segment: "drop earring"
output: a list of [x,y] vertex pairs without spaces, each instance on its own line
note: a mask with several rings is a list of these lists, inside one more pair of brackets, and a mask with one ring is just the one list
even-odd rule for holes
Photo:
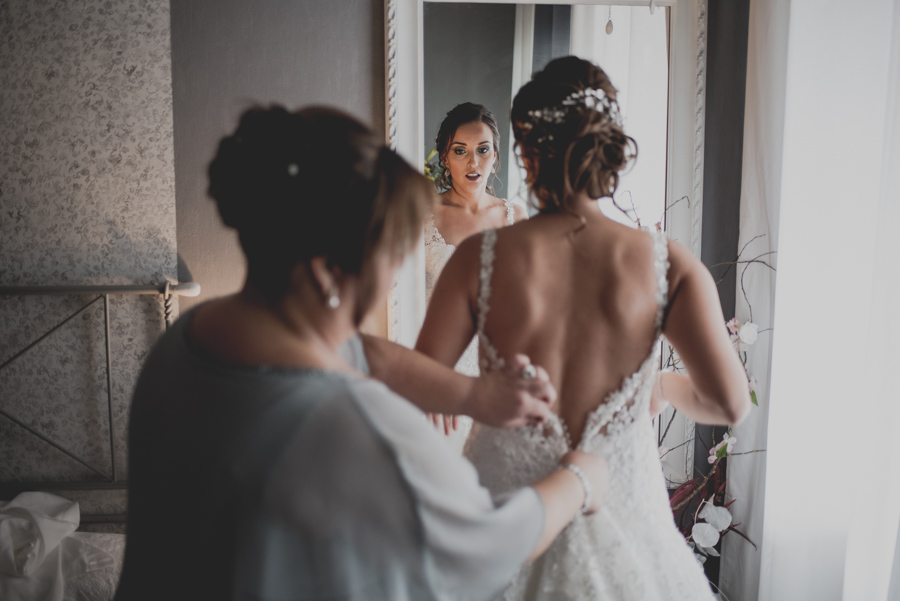
[[339,308],[341,303],[339,295],[336,286],[333,286],[330,290],[327,299],[327,303],[330,308],[335,309]]

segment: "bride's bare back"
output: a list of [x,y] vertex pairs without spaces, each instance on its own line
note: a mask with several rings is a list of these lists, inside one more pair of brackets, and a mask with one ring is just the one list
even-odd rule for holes
[[[558,412],[577,446],[588,414],[638,369],[654,348],[659,284],[655,273],[653,239],[646,233],[623,226],[603,216],[596,204],[585,196],[572,206],[585,220],[563,213],[541,215],[498,232],[485,333],[503,358],[522,352],[546,369],[559,393]],[[733,422],[741,417],[731,409],[741,406],[740,365],[725,333],[724,320],[709,272],[681,246],[670,242],[669,299],[677,292],[665,331],[694,377],[694,382],[674,380],[664,392],[676,406],[704,422]],[[416,348],[451,366],[474,334],[478,310],[481,235],[466,240],[449,262],[438,283]]]

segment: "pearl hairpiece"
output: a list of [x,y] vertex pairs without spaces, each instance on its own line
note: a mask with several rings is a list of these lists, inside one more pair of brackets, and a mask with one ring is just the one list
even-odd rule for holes
[[[586,110],[594,110],[605,114],[609,120],[621,127],[623,122],[617,102],[609,98],[602,89],[588,88],[570,93],[559,105],[528,111],[529,121],[519,123],[521,129],[528,131],[541,124],[563,124],[572,112],[582,113]],[[548,132],[537,139],[537,144],[553,140],[553,135]]]

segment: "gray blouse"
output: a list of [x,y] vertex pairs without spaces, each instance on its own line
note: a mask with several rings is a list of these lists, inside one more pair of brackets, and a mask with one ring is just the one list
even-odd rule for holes
[[[543,528],[544,510],[538,494],[529,487],[497,500],[480,486],[473,465],[450,450],[416,407],[375,381],[322,370],[243,367],[223,364],[191,346],[186,334],[189,312],[159,341],[146,362],[135,392],[130,423],[129,508],[128,541],[117,599],[301,599],[372,600],[490,599],[503,589],[537,543]],[[365,368],[360,342],[354,338],[343,351],[357,366]]]

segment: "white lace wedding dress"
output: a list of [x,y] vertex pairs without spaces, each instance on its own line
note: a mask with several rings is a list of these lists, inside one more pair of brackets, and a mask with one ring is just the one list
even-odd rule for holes
[[[426,292],[426,303],[430,302],[438,278],[449,259],[456,250],[456,246],[447,243],[436,226],[432,215],[425,226]],[[456,371],[465,375],[475,377],[479,375],[478,339],[474,337],[455,366]],[[447,436],[451,445],[461,451],[472,427],[472,419],[463,415],[460,419],[459,429]],[[514,204],[510,201],[503,199],[507,212],[507,225],[514,224]]]
[[[658,362],[656,342],[641,365],[589,415],[578,449],[604,456],[610,464],[610,490],[603,508],[591,516],[576,518],[540,558],[522,568],[500,599],[556,601],[580,600],[650,601],[713,600],[712,592],[700,566],[674,524],[649,414],[649,402]],[[570,438],[564,423],[557,418],[544,426],[509,429],[476,426],[465,452],[479,472],[481,484],[497,495],[528,485],[558,468],[559,459],[571,448]],[[488,316],[496,232],[490,229],[483,236],[478,307],[477,334],[481,349],[482,369],[490,370],[502,367],[503,361],[483,330]],[[658,282],[656,324],[658,341],[667,295],[668,248],[665,234],[654,233],[655,270]]]

